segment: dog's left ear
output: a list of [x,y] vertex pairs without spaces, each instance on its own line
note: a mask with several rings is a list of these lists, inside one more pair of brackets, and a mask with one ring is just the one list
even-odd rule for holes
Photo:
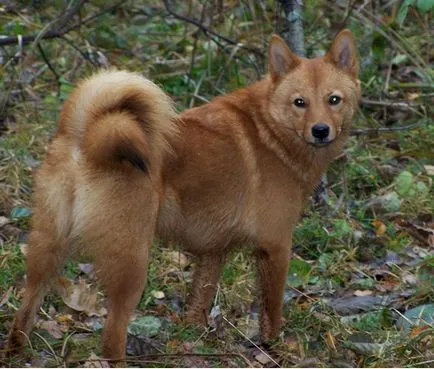
[[338,34],[331,46],[325,58],[334,64],[339,68],[342,69],[353,76],[353,77],[357,78],[359,70],[359,64],[357,54],[357,50],[353,38],[351,31],[347,29],[345,29]]

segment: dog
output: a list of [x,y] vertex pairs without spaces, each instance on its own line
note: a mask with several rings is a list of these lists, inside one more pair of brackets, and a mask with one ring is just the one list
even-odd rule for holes
[[344,30],[337,35],[326,56],[313,59],[301,58],[291,51],[280,37],[272,35],[268,55],[268,74],[260,81],[177,115],[169,97],[152,82],[136,74],[123,71],[103,71],[80,83],[63,106],[57,133],[50,146],[47,158],[35,176],[34,205],[27,259],[27,285],[21,307],[15,316],[8,338],[9,353],[21,352],[41,301],[60,275],[66,257],[77,254],[93,257],[97,276],[105,289],[108,300],[108,313],[102,337],[103,356],[108,359],[121,360],[125,355],[129,316],[138,303],[145,287],[150,249],[155,237],[179,244],[196,258],[191,297],[186,315],[187,322],[205,323],[226,256],[235,247],[248,244],[257,260],[260,295],[260,325],[263,341],[277,337],[281,324],[284,288],[288,271],[293,233],[303,207],[327,167],[342,150],[347,139],[352,119],[358,108],[360,97],[359,66],[355,44],[350,30]]

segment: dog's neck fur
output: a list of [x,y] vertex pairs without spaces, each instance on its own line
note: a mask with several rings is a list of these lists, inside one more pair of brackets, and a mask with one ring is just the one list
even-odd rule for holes
[[[296,134],[295,130],[291,132],[287,129],[284,133],[279,123],[274,120],[269,112],[267,102],[272,86],[271,78],[268,77],[245,88],[237,90],[230,94],[220,98],[228,101],[238,110],[238,106],[248,107],[248,109],[243,109],[243,114],[249,117],[251,122],[255,126],[259,140],[282,161],[310,192],[318,183],[322,174],[326,170],[328,166],[341,151],[349,134],[344,130],[338,138],[331,144],[325,147],[316,147],[307,143]],[[237,107],[232,103],[235,99]],[[263,123],[269,121],[269,125]]]

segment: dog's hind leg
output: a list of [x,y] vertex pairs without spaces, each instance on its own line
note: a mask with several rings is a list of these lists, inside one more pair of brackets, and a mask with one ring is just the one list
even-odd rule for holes
[[139,250],[136,245],[126,245],[123,253],[118,257],[114,258],[102,265],[99,271],[99,276],[105,287],[108,300],[108,315],[106,320],[102,339],[103,353],[103,357],[115,360],[121,360],[117,363],[125,366],[122,360],[125,356],[127,336],[127,329],[130,316],[139,301],[145,287],[146,282],[148,258],[148,249],[151,247],[149,240],[147,247]]
[[153,188],[150,179],[141,172],[135,169],[132,173],[117,177],[97,176],[93,174],[88,180],[89,185],[79,188],[76,193],[77,215],[78,222],[77,227],[83,243],[83,249],[91,255],[95,262],[96,275],[104,287],[108,302],[108,314],[103,332],[102,343],[103,357],[116,361],[116,365],[123,365],[122,361],[125,357],[127,334],[127,328],[130,316],[139,301],[145,287],[149,254],[155,231],[156,217],[158,209],[158,194]]
[[193,324],[206,324],[207,322],[208,311],[211,305],[212,300],[215,295],[219,279],[224,262],[224,256],[219,254],[205,254],[198,257],[193,277],[193,286],[192,294],[189,299],[188,309],[186,315],[186,322]]
[[[34,322],[34,319],[40,304],[45,295],[49,290],[58,275],[63,264],[63,253],[64,249],[53,239],[54,231],[47,230],[47,224],[41,225],[36,224],[30,234],[29,241],[30,245],[27,257],[27,283],[22,304],[20,308],[16,314],[9,334],[7,351],[8,355],[13,355],[21,352],[26,343]],[[44,228],[43,232],[40,228]]]

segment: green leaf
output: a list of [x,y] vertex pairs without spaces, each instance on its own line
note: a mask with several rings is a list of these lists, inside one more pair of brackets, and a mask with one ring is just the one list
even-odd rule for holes
[[399,318],[396,324],[398,328],[402,328],[403,330],[408,331],[415,326],[432,325],[434,322],[434,304],[425,304],[411,309],[407,311],[404,315]]
[[335,261],[335,258],[333,254],[331,253],[323,253],[318,259],[319,264],[321,269],[323,270],[327,270]]
[[337,219],[333,221],[333,225],[335,229],[334,233],[333,231],[333,236],[340,237],[348,235],[352,233],[353,231],[349,223],[344,219]]
[[424,182],[418,181],[416,184],[416,192],[421,195],[428,195],[430,190],[429,189]]
[[130,323],[128,327],[128,332],[133,335],[143,338],[148,338],[157,334],[162,325],[161,321],[157,317],[151,316],[141,316]]
[[403,171],[396,179],[395,181],[398,194],[402,196],[408,195],[413,184],[413,176],[410,172],[406,171]]
[[407,61],[408,59],[408,55],[404,54],[398,54],[391,60],[392,64],[397,65],[401,64]]
[[430,10],[434,9],[434,0],[418,0],[417,3],[417,7],[420,12],[424,13]]
[[31,215],[31,211],[27,208],[24,208],[16,207],[12,209],[10,213],[10,218],[19,219],[27,218]]
[[400,26],[402,26],[404,22],[408,12],[409,6],[413,4],[416,1],[414,0],[405,0],[402,4],[400,8],[398,13],[397,20]]
[[290,286],[296,288],[301,286],[307,283],[310,274],[312,269],[311,265],[304,261],[299,259],[292,259],[289,263],[289,269],[288,282]]

